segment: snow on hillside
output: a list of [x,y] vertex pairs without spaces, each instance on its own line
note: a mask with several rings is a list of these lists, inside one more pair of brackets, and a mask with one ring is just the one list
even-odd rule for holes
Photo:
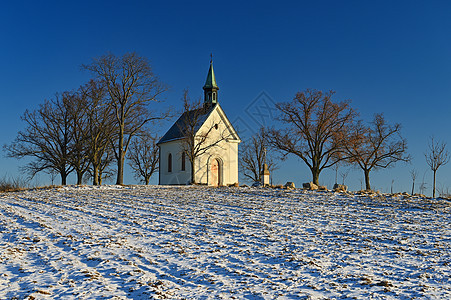
[[383,196],[376,197],[271,189],[187,187],[94,187],[69,187],[0,194],[0,299],[52,299],[56,298],[73,299],[114,298],[121,299],[335,299],[341,298],[374,299],[403,299],[418,298],[451,299],[451,205],[449,201]]

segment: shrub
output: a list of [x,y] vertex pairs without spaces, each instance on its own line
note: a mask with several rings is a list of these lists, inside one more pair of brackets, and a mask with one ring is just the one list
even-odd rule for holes
[[9,192],[22,190],[26,188],[27,187],[27,183],[24,179],[19,177],[17,178],[12,178],[14,179],[3,177],[5,178],[0,179],[0,192]]

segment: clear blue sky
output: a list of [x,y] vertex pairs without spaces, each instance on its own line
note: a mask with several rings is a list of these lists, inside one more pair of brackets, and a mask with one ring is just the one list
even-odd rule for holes
[[[420,172],[418,183],[425,173],[430,188],[432,175],[427,169],[424,156],[430,134],[451,144],[450,128],[451,94],[451,1],[273,1],[269,2],[225,1],[187,2],[167,1],[160,4],[149,1],[6,1],[0,11],[1,40],[0,47],[0,93],[2,108],[0,112],[0,144],[10,143],[24,124],[19,120],[25,109],[32,109],[55,93],[73,89],[86,82],[91,75],[80,70],[80,65],[89,63],[91,59],[109,51],[119,55],[132,51],[149,58],[156,74],[172,88],[163,96],[166,103],[179,108],[183,89],[189,87],[192,97],[201,97],[211,52],[213,52],[216,77],[220,89],[219,100],[231,120],[244,120],[249,127],[258,128],[258,120],[254,120],[249,113],[261,99],[257,97],[264,91],[274,102],[291,100],[296,92],[308,88],[337,91],[336,100],[350,99],[362,118],[369,119],[377,112],[383,112],[390,123],[401,122],[413,161],[410,165],[400,164],[390,170],[381,170],[371,174],[373,186],[382,191],[388,191],[393,179],[395,191],[410,190],[411,182],[408,170],[415,168]],[[281,164],[273,179],[278,182],[293,181],[298,185],[311,179],[309,171],[298,159],[293,158]],[[18,166],[24,162],[6,158],[0,157],[0,176],[16,176]],[[438,185],[451,186],[451,163],[438,170]],[[360,188],[361,171],[352,169],[346,181],[352,189]],[[334,182],[334,172],[327,171],[321,174],[320,181],[329,186]],[[39,183],[49,182],[43,174],[37,179]],[[134,183],[132,177],[128,176],[125,183]],[[262,122],[271,123],[271,117],[265,117]],[[161,132],[172,124],[162,124]]]

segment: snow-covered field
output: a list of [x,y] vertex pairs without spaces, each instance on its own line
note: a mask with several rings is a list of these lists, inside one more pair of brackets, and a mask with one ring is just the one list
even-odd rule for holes
[[245,188],[169,187],[115,187],[69,187],[0,194],[0,299],[53,299],[57,298],[72,299],[114,298],[121,299],[337,299],[347,298],[368,299],[409,299],[414,298],[451,299],[451,201],[382,196],[373,197],[292,190]]

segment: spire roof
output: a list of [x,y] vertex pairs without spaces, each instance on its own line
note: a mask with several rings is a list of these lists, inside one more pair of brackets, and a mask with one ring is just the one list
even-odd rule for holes
[[219,89],[216,82],[213,67],[213,63],[211,58],[210,63],[210,65],[206,81],[204,86],[203,89]]

